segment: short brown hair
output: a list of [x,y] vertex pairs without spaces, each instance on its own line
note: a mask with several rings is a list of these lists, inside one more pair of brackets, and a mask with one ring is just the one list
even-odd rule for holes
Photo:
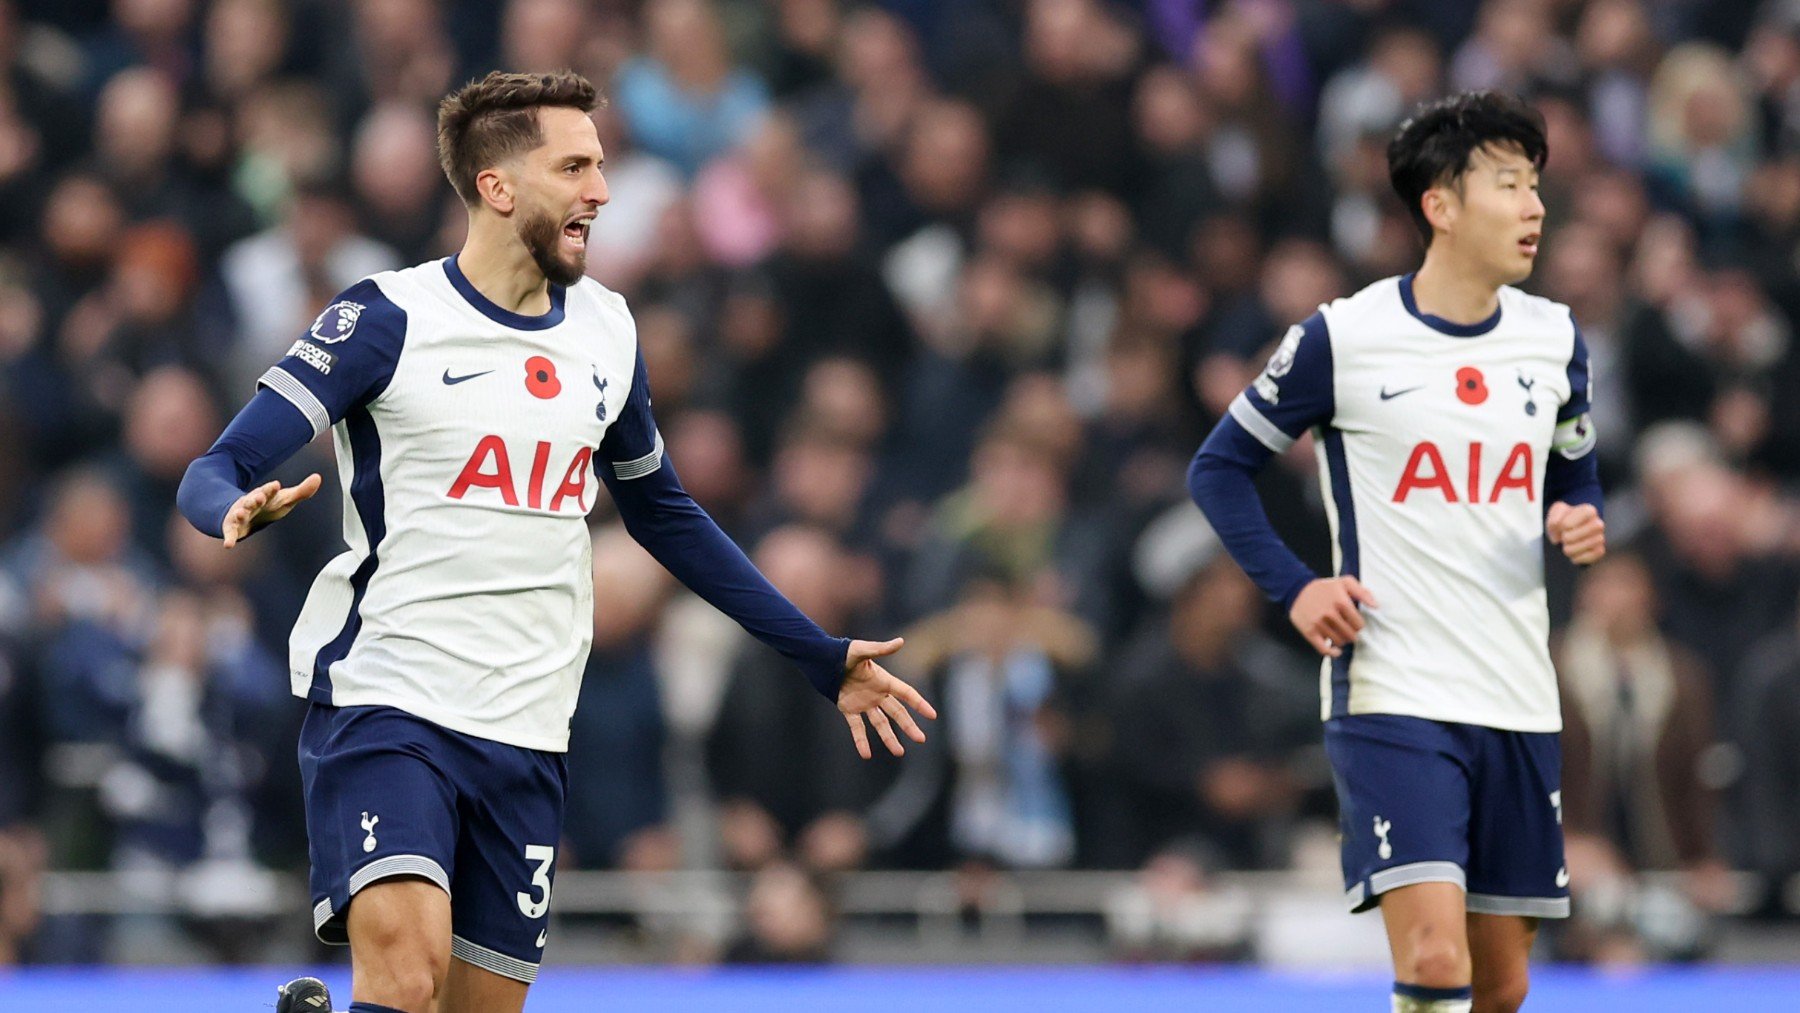
[[537,110],[542,107],[567,107],[590,113],[597,107],[597,91],[585,77],[567,70],[554,73],[538,74],[491,72],[480,80],[472,81],[442,100],[438,109],[438,149],[440,164],[454,189],[466,204],[473,205],[480,199],[474,181],[480,172],[523,151],[531,150],[543,144],[543,132]]

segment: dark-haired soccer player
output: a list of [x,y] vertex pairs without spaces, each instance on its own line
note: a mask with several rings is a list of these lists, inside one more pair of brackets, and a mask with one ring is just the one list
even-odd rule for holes
[[[1536,188],[1547,151],[1542,119],[1515,97],[1475,92],[1429,104],[1403,125],[1388,150],[1391,179],[1426,241],[1425,261],[1415,274],[1386,279],[1324,307],[1288,332],[1261,375],[1238,397],[1194,458],[1190,490],[1232,554],[1321,654],[1325,736],[1340,804],[1343,866],[1351,910],[1381,909],[1392,949],[1395,1011],[1515,1010],[1527,993],[1527,957],[1539,918],[1567,916],[1569,902],[1560,823],[1559,703],[1549,650],[1541,540],[1546,536],[1577,564],[1592,563],[1606,551],[1589,407],[1588,353],[1567,307],[1510,288],[1530,275],[1546,216]],[[1312,430],[1334,543],[1335,575],[1318,578],[1278,539],[1250,484],[1257,469]]]
[[[324,942],[350,943],[356,1013],[517,1013],[541,961],[564,810],[568,728],[591,639],[594,590],[586,516],[604,480],[630,533],[691,588],[790,659],[847,718],[859,753],[870,756],[865,718],[895,755],[904,752],[895,729],[920,742],[924,735],[906,708],[934,717],[929,703],[875,662],[901,646],[829,637],[776,591],[681,488],[658,433],[632,318],[622,298],[584,276],[586,238],[607,196],[589,81],[568,74],[492,74],[444,99],[438,114],[442,168],[469,210],[468,239],[457,256],[367,278],[341,294],[262,378],[259,390],[210,451],[191,465],[178,498],[189,521],[230,545],[285,515],[320,487],[317,475],[290,489],[261,478],[324,430],[333,431],[344,495],[347,550],[318,575],[293,634],[289,658],[294,692],[310,701],[301,747],[316,932]],[[321,985],[304,979],[283,991],[282,1010],[330,1008]]]

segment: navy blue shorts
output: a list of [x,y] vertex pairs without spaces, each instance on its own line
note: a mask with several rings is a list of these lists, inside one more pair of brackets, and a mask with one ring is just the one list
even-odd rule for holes
[[1464,888],[1469,913],[1567,918],[1569,903],[1561,821],[1560,740],[1558,733],[1529,733],[1395,715],[1370,714],[1332,718],[1325,723],[1325,741],[1339,801],[1343,870],[1349,904],[1356,913],[1374,908],[1385,891],[1421,882],[1454,882]]
[[352,896],[373,882],[396,876],[418,876],[439,885],[452,897],[452,956],[523,983],[534,981],[546,939],[550,895],[565,806],[567,774],[564,754],[532,750],[458,733],[391,707],[336,707],[312,702],[301,731],[300,758],[308,832],[315,931],[323,943],[347,944],[345,917]]

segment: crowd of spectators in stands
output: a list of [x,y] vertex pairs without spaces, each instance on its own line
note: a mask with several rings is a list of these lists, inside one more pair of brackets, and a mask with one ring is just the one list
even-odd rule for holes
[[[436,166],[433,113],[441,94],[487,69],[583,71],[610,97],[598,116],[612,198],[594,226],[589,272],[632,304],[663,431],[687,486],[788,595],[835,633],[910,639],[896,662],[943,710],[930,742],[901,762],[856,760],[841,722],[787,666],[681,590],[597,508],[595,644],[573,729],[567,863],[576,868],[759,870],[736,960],[819,959],[830,952],[829,874],[859,868],[964,869],[974,897],[994,869],[1144,868],[1147,883],[1199,884],[1217,870],[1291,868],[1306,832],[1335,818],[1317,727],[1317,660],[1226,558],[1184,492],[1187,459],[1284,330],[1324,302],[1417,264],[1418,241],[1386,182],[1385,142],[1414,103],[1453,89],[1502,88],[1528,95],[1549,124],[1546,255],[1528,288],[1570,304],[1591,349],[1613,558],[1585,574],[1549,567],[1568,725],[1564,805],[1579,918],[1558,940],[1567,955],[1606,961],[1704,954],[1708,915],[1734,906],[1732,869],[1761,874],[1743,907],[1768,916],[1800,906],[1800,343],[1800,4],[1786,0],[365,0],[0,0],[0,961],[95,959],[116,945],[104,924],[37,916],[41,870],[211,871],[214,882],[305,865],[294,748],[303,705],[287,696],[286,636],[312,575],[341,548],[335,488],[231,553],[173,516],[177,480],[321,305],[363,275],[453,253],[464,214]],[[1260,480],[1275,525],[1321,573],[1331,560],[1310,445],[1304,440]],[[278,474],[337,474],[322,440]]]

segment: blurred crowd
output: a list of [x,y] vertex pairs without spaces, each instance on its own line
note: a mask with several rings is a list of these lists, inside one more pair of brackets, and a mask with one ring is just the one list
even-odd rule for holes
[[[1800,346],[1800,1],[1780,0],[0,0],[0,961],[97,959],[115,944],[104,922],[39,916],[42,870],[119,870],[180,877],[213,916],[175,925],[224,959],[243,953],[230,904],[260,872],[305,867],[294,745],[303,706],[286,695],[286,635],[313,573],[341,548],[335,489],[229,554],[173,516],[175,484],[322,304],[363,275],[453,253],[465,219],[434,159],[434,102],[487,69],[583,71],[610,97],[598,116],[612,198],[592,233],[589,272],[630,299],[669,449],[692,493],[799,605],[836,633],[909,639],[898,661],[945,715],[903,762],[856,760],[842,721],[782,662],[672,583],[601,508],[595,512],[596,640],[573,729],[566,868],[754,870],[745,926],[710,954],[744,961],[829,958],[833,873],[859,868],[954,869],[973,907],[1005,869],[1143,869],[1133,952],[1182,957],[1224,952],[1181,913],[1219,871],[1329,865],[1333,802],[1318,737],[1317,661],[1220,550],[1182,484],[1191,453],[1285,328],[1325,301],[1417,265],[1418,241],[1386,182],[1385,142],[1413,104],[1453,89],[1502,88],[1528,95],[1549,124],[1547,251],[1529,288],[1571,305],[1591,349],[1613,556],[1585,574],[1549,567],[1567,719],[1564,807],[1579,917],[1555,941],[1565,957],[1620,961],[1704,955],[1715,913],[1800,911]],[[1304,440],[1260,481],[1276,527],[1323,573],[1330,555],[1310,446]],[[336,475],[322,440],[277,476]]]

